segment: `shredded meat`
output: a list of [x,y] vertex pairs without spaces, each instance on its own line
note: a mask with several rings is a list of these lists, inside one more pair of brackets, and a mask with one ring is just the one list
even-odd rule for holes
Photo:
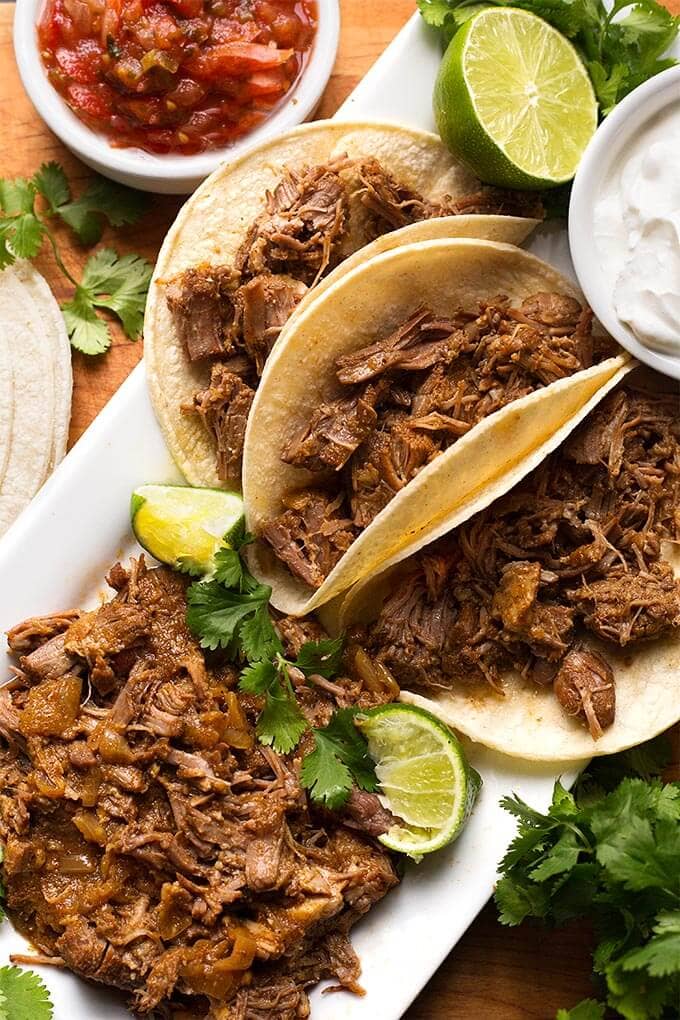
[[[245,365],[237,372],[249,386],[256,385],[275,340],[307,289],[342,260],[385,232],[420,220],[443,216],[476,213],[544,217],[540,199],[528,194],[487,187],[454,201],[446,195],[434,203],[395,179],[374,157],[355,161],[342,154],[327,163],[304,167],[296,172],[286,167],[276,187],[266,194],[265,208],[250,226],[231,266],[203,264],[183,272],[165,283],[166,299],[187,356],[191,362],[214,358],[245,359]],[[223,469],[223,456],[217,435],[219,470]],[[201,413],[201,401],[196,399],[189,409]],[[237,449],[239,442],[226,438],[227,447]]]
[[333,498],[321,490],[306,490],[289,496],[283,513],[264,526],[263,536],[277,555],[297,577],[313,587],[319,587],[354,539],[354,531],[351,521],[342,513],[342,497]]
[[232,269],[205,264],[185,271],[168,282],[165,290],[168,306],[173,315],[180,338],[191,361],[233,353],[235,348],[234,296],[239,283],[239,274]]
[[354,786],[344,807],[345,814],[348,818],[347,824],[364,832],[373,837],[377,837],[387,832],[396,822],[394,815],[384,807],[376,794],[360,790]]
[[[368,526],[379,512],[428,464],[484,418],[541,387],[592,365],[594,354],[591,332],[592,314],[569,295],[539,292],[527,298],[516,308],[502,295],[475,311],[459,311],[447,319],[421,307],[390,332],[360,350],[336,359],[337,384],[345,394],[320,404],[299,434],[291,436],[282,453],[283,461],[315,473],[336,472],[330,483],[336,496],[349,504],[352,522],[357,531]],[[554,622],[541,608],[542,623],[536,618],[536,635],[543,628],[546,642],[555,643]],[[262,536],[267,542],[285,516],[287,528],[293,523],[286,512],[269,523]],[[306,579],[307,565],[298,563],[297,568],[288,564],[297,576]]]
[[602,736],[605,729],[613,723],[615,716],[615,682],[612,668],[601,656],[592,651],[574,649],[564,657],[554,681],[554,690],[559,703],[567,714],[576,717],[581,717],[586,721],[592,736],[596,739]]
[[220,479],[237,483],[240,479],[243,448],[248,416],[254,396],[254,390],[224,364],[219,362],[213,365],[209,387],[194,395],[192,405],[182,409],[188,413],[198,413],[208,431],[215,439],[217,451],[217,468]]
[[615,676],[606,661],[583,646],[584,633],[619,647],[668,635],[680,628],[680,583],[663,557],[662,541],[680,539],[680,406],[677,397],[650,396],[624,385],[604,400],[564,446],[512,491],[450,535],[408,561],[364,638],[368,653],[386,666],[401,684],[433,689],[483,681],[499,688],[503,673],[511,669],[540,684],[553,684],[559,701],[567,713],[584,721],[595,738],[613,721],[615,710]]
[[340,174],[351,164],[345,156],[328,163],[305,168],[298,173],[286,168],[281,181],[272,192],[268,192],[265,211],[252,225],[237,256],[236,265],[240,271],[252,276],[264,272],[286,272],[312,285],[335,260],[338,246],[347,218],[349,196]]
[[[348,827],[352,818],[315,809],[300,786],[300,750],[284,758],[257,744],[253,733],[261,700],[236,692],[237,670],[214,657],[210,668],[186,625],[185,579],[164,568],[149,571],[141,559],[126,570],[118,564],[109,574],[116,596],[96,611],[28,621],[11,631],[14,650],[23,657],[12,683],[0,692],[0,837],[5,847],[2,878],[10,917],[45,957],[58,959],[81,976],[127,991],[135,1015],[171,1015],[175,1009],[197,1017],[304,1018],[310,1013],[306,989],[325,977],[358,992],[359,963],[346,938],[352,924],[398,881],[388,854],[366,834],[381,831],[379,809],[364,809],[362,831]],[[349,674],[324,687],[306,684],[303,710],[320,719],[340,703],[377,704],[386,697]],[[71,669],[66,672],[28,670],[29,660],[55,641],[64,641]],[[284,619],[277,622],[287,654],[310,636],[326,637],[317,624]],[[94,679],[103,662],[111,674],[105,687]]]
[[298,435],[291,437],[283,451],[282,458],[285,462],[317,472],[341,469],[364,440],[371,434],[377,423],[377,413],[374,407],[378,394],[374,387],[368,387],[362,392],[355,396],[324,403],[315,411],[310,421]]
[[241,328],[245,352],[254,365],[258,378],[262,373],[265,362],[282,328],[307,290],[306,284],[287,276],[262,273],[242,285],[236,295],[237,320]]

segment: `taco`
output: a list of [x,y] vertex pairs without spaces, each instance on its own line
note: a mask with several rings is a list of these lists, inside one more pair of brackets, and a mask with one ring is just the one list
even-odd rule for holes
[[349,627],[357,650],[401,685],[403,700],[426,707],[477,742],[522,759],[566,761],[613,753],[651,738],[680,719],[677,679],[680,668],[680,557],[674,544],[680,540],[680,397],[639,388],[634,375],[611,392],[541,465],[496,501],[452,532],[380,576],[355,587],[342,601],[338,626]]
[[249,529],[259,540],[250,553],[254,572],[272,588],[272,604],[287,614],[304,614],[452,528],[491,499],[510,474],[527,471],[545,455],[562,425],[572,424],[627,365],[611,340],[598,330],[576,287],[545,263],[516,247],[481,240],[442,239],[404,246],[368,260],[336,282],[287,326],[265,369],[245,437],[244,492]]
[[146,370],[152,403],[173,457],[190,483],[214,486],[239,484],[244,427],[264,362],[284,323],[297,307],[303,308],[335,278],[368,256],[406,242],[445,236],[474,236],[520,244],[542,216],[542,205],[535,196],[486,187],[449,154],[436,135],[393,125],[323,121],[305,125],[257,147],[213,173],[185,205],[162,246],[152,282],[144,324]]

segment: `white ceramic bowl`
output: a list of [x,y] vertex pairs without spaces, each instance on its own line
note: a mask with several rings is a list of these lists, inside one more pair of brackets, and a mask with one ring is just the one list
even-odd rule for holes
[[44,0],[17,0],[14,24],[14,49],[22,82],[36,110],[59,139],[91,168],[115,180],[140,189],[161,193],[185,194],[191,192],[222,162],[232,159],[257,142],[295,126],[311,116],[319,102],[332,70],[338,46],[340,17],[338,0],[318,0],[318,26],[312,50],[303,73],[277,110],[256,129],[230,146],[194,155],[155,155],[136,148],[113,148],[105,137],[86,126],[71,110],[48,80],[39,52],[36,25]]
[[580,285],[596,316],[611,335],[626,349],[641,361],[669,376],[680,378],[680,358],[652,350],[640,343],[629,327],[620,321],[614,308],[612,288],[603,271],[603,256],[593,232],[594,210],[605,179],[620,164],[625,148],[643,126],[672,103],[680,106],[680,66],[675,66],[655,76],[629,94],[602,123],[591,140],[581,161],[574,181],[569,210],[569,241],[574,268]]

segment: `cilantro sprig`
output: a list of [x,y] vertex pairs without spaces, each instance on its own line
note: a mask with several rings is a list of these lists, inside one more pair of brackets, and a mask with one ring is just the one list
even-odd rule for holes
[[440,33],[447,44],[461,25],[479,11],[490,6],[510,6],[527,10],[547,21],[573,42],[588,69],[603,116],[607,115],[621,99],[644,81],[677,62],[664,56],[680,30],[680,19],[655,0],[616,0],[609,9],[601,0],[469,0],[417,0],[420,11],[425,21]]
[[[518,831],[502,863],[495,897],[502,923],[515,926],[530,916],[558,926],[576,918],[591,917],[599,940],[592,961],[607,1006],[628,1020],[653,1020],[676,1015],[680,996],[680,782],[664,784],[657,777],[664,763],[665,741],[656,742],[592,765],[571,794],[557,782],[551,806],[546,813],[536,811],[517,797],[506,797],[501,804],[518,819]],[[588,999],[571,1010],[558,1013],[558,1020],[602,1020],[606,1005]]]
[[269,612],[270,587],[257,581],[243,561],[242,551],[252,540],[241,521],[224,537],[226,545],[216,552],[211,578],[191,584],[187,592],[187,624],[205,649],[215,651],[222,648],[233,661],[244,663],[238,685],[242,691],[263,698],[263,704],[256,727],[258,740],[281,754],[291,753],[306,732],[311,731],[315,749],[303,759],[301,782],[314,800],[334,810],[344,804],[354,783],[366,790],[376,789],[376,777],[365,739],[355,726],[353,709],[337,709],[326,727],[312,728],[298,704],[292,678],[313,685],[316,677],[331,681],[341,670],[344,641],[342,637],[305,642],[295,659],[287,659]]
[[331,809],[337,809],[345,803],[354,784],[371,793],[377,789],[377,781],[374,764],[368,753],[367,743],[353,722],[357,711],[353,708],[337,709],[326,727],[313,729],[315,748],[303,761],[301,776],[302,786],[309,790],[311,797]]
[[209,650],[225,649],[232,660],[242,654],[251,661],[261,660],[283,650],[272,624],[268,609],[271,587],[260,583],[248,570],[241,556],[241,550],[252,541],[252,536],[246,533],[242,521],[223,537],[226,544],[215,555],[212,579],[193,583],[187,591],[188,612],[187,617],[188,626],[199,639],[202,647]]
[[141,334],[143,315],[152,268],[147,261],[136,255],[119,256],[113,249],[105,248],[95,254],[86,262],[80,282],[76,280],[64,263],[51,222],[59,219],[70,228],[82,244],[90,246],[101,240],[105,222],[115,227],[135,223],[147,208],[147,199],[142,193],[99,177],[93,179],[80,196],[75,199],[63,169],[56,161],[43,164],[31,178],[0,179],[0,270],[11,264],[18,258],[33,259],[38,255],[45,240],[49,242],[58,268],[74,288],[73,297],[61,304],[71,344],[78,350],[89,355],[103,353],[112,344],[108,323],[98,316],[96,309],[102,308],[116,315],[129,339],[137,340]]

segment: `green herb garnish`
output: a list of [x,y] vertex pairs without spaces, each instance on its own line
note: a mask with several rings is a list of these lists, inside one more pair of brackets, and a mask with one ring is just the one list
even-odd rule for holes
[[365,739],[353,724],[354,709],[341,709],[336,711],[325,728],[312,728],[299,707],[291,678],[292,671],[312,685],[316,676],[329,680],[338,675],[342,664],[343,638],[305,642],[295,660],[287,659],[269,613],[270,587],[257,581],[243,562],[241,551],[253,538],[245,532],[242,520],[225,538],[226,546],[216,552],[211,578],[191,585],[187,592],[187,624],[205,649],[212,650],[223,649],[232,660],[244,663],[239,684],[241,690],[265,699],[256,730],[259,741],[284,755],[296,747],[304,733],[311,729],[316,749],[303,760],[302,785],[309,790],[312,799],[336,809],[346,801],[353,782],[366,790],[376,789],[376,777]]
[[21,969],[15,966],[5,966],[0,969],[0,1020],[52,1020],[53,1009],[48,990],[39,976],[32,971]]
[[337,709],[326,728],[314,728],[315,750],[305,757],[302,767],[301,780],[303,787],[309,790],[313,800],[321,802],[331,809],[337,809],[345,803],[354,783],[364,790],[375,791],[377,785],[374,764],[368,753],[366,741],[354,724],[356,708]]
[[[86,354],[99,354],[107,350],[111,342],[109,326],[95,311],[102,307],[117,316],[130,340],[137,340],[141,334],[144,308],[151,275],[151,264],[137,255],[118,256],[112,249],[103,249],[91,257],[85,265],[81,281],[77,281],[63,262],[50,220],[57,219],[68,225],[82,244],[90,246],[101,239],[105,222],[115,227],[136,222],[147,207],[147,199],[142,193],[99,177],[95,178],[78,198],[74,199],[64,169],[57,162],[44,163],[32,178],[0,179],[0,269],[12,264],[17,258],[32,259],[37,256],[45,239],[49,242],[58,267],[74,288],[73,297],[61,304],[72,346]],[[35,207],[39,195],[45,201],[42,210]]]
[[[628,1020],[655,1020],[676,1015],[680,998],[680,782],[664,784],[654,776],[663,766],[665,741],[656,741],[649,745],[593,764],[570,794],[558,781],[548,813],[537,812],[515,796],[504,799],[501,804],[519,820],[518,832],[502,863],[495,897],[502,923],[515,926],[530,916],[558,926],[576,918],[591,918],[599,940],[592,961],[607,1005]],[[559,1020],[602,1020],[605,1006],[588,1000],[570,1011],[559,1014]]]
[[511,6],[531,12],[551,24],[573,42],[588,69],[603,116],[607,115],[621,99],[639,85],[661,71],[676,64],[676,60],[663,56],[676,37],[680,28],[680,19],[655,0],[618,0],[608,9],[601,0],[484,0],[417,0],[420,11],[425,21],[441,34],[447,44],[461,25],[479,11],[491,6]]

